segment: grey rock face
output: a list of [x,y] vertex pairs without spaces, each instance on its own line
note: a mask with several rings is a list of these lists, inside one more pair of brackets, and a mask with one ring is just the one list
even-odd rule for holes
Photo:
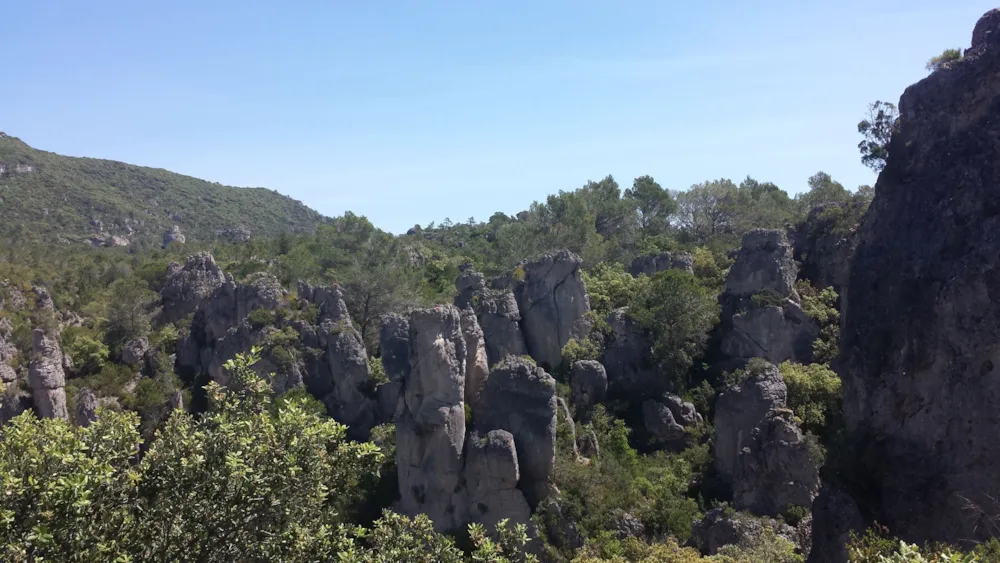
[[520,488],[532,506],[536,506],[548,494],[548,479],[554,463],[557,415],[556,408],[555,380],[541,368],[522,358],[508,358],[492,369],[483,389],[479,406],[472,413],[473,426],[482,433],[501,428],[511,433],[516,443],[521,476]]
[[591,360],[581,360],[574,363],[571,378],[571,392],[570,401],[580,414],[599,402],[603,401],[606,395],[608,384],[608,378],[605,368],[601,363]]
[[178,225],[174,225],[163,234],[162,248],[167,248],[172,243],[185,244],[186,240],[186,236],[182,232]]
[[900,129],[892,136],[888,160],[875,189],[876,195],[862,223],[849,278],[841,344],[845,415],[849,430],[871,439],[872,460],[861,468],[874,477],[882,493],[877,518],[906,541],[982,541],[994,532],[985,515],[995,513],[1000,484],[1000,420],[995,413],[1000,394],[1000,282],[996,269],[1000,243],[1000,164],[995,143],[1000,131],[1000,10],[986,13],[976,26],[972,45],[961,60],[952,62],[907,89],[900,99]]
[[727,545],[734,545],[746,548],[759,544],[765,533],[765,529],[770,528],[778,535],[796,543],[798,533],[796,529],[768,518],[760,518],[744,513],[734,512],[721,508],[716,508],[706,512],[701,520],[695,522],[693,528],[693,535],[696,543],[703,554],[708,555],[716,555],[721,548]]
[[32,334],[32,355],[29,367],[28,381],[32,391],[32,396],[35,408],[39,416],[43,418],[68,418],[64,388],[65,384],[65,375],[62,364],[62,354],[57,338],[48,338],[41,329],[35,329]]
[[517,487],[520,478],[517,454],[513,436],[505,430],[494,430],[481,437],[473,432],[467,439],[466,467],[465,471],[470,521],[482,524],[488,529],[493,529],[500,520],[507,518],[514,524],[528,524],[531,510],[523,494]]
[[808,563],[847,563],[849,554],[846,547],[851,531],[862,533],[865,527],[865,522],[854,500],[841,489],[828,485],[824,485],[815,499],[812,508],[812,548]]
[[559,366],[562,360],[562,347],[572,339],[581,339],[587,334],[589,327],[584,316],[590,309],[589,301],[580,271],[583,259],[568,251],[561,251],[554,255],[546,255],[539,260],[518,266],[524,271],[524,279],[515,287],[515,295],[522,318],[522,327],[528,352],[536,361],[552,368]]
[[148,339],[144,337],[140,337],[127,343],[123,348],[121,354],[121,360],[124,364],[135,367],[139,365],[143,360],[146,353],[149,349],[149,344]]
[[685,271],[689,273],[693,273],[693,257],[688,253],[681,252],[677,253],[663,252],[664,253],[646,255],[635,258],[631,264],[630,272],[635,277],[642,275],[651,276],[662,271],[670,269],[677,269]]
[[466,360],[466,350],[459,310],[452,306],[413,311],[409,320],[410,372],[404,383],[405,408],[397,424],[397,462],[401,512],[411,515],[426,513],[440,530],[454,530],[465,523],[465,502],[459,488],[462,478],[465,433],[464,384]]
[[605,350],[604,363],[608,379],[609,388],[614,391],[627,393],[642,388],[656,376],[650,365],[651,344],[646,334],[628,313],[626,308],[614,310],[606,319],[613,335]]
[[457,295],[455,299],[455,305],[462,309],[471,308],[475,311],[478,322],[484,335],[488,363],[491,367],[508,356],[521,356],[527,352],[521,326],[521,316],[517,302],[512,291],[505,288],[489,288],[482,274],[473,270],[469,267],[465,267],[456,282]]
[[676,395],[668,394],[663,399],[663,403],[671,412],[675,420],[680,424],[686,427],[693,426],[702,423],[703,419],[692,403],[683,401],[683,399]]
[[856,245],[856,229],[845,233],[837,229],[836,217],[847,215],[856,215],[862,213],[857,203],[826,203],[815,206],[810,210],[806,220],[794,230],[794,256],[801,264],[799,276],[809,280],[816,287],[820,289],[832,287],[841,295],[846,287],[848,279],[850,262]]
[[402,315],[390,314],[383,317],[381,321],[380,338],[381,361],[386,374],[390,381],[378,387],[377,392],[378,396],[379,414],[382,420],[395,420],[400,413],[403,406],[402,399],[403,382],[409,377],[410,363],[409,319]]
[[645,533],[645,527],[641,520],[634,515],[628,512],[620,512],[612,516],[613,521],[612,527],[618,539],[623,540],[631,537],[636,538],[643,537]]
[[715,426],[715,466],[720,475],[730,480],[735,477],[739,468],[739,456],[745,447],[749,447],[754,441],[753,432],[764,420],[766,415],[773,409],[786,406],[787,389],[776,366],[768,364],[763,371],[754,375],[739,385],[728,389],[719,395],[716,401]]
[[810,507],[819,487],[817,460],[813,458],[803,435],[795,424],[790,410],[784,409],[778,411],[772,410],[752,433],[752,442],[738,455],[736,472],[733,479],[734,503],[738,509],[746,509],[757,515],[775,516],[790,506]]
[[681,450],[690,445],[690,439],[687,429],[700,423],[702,419],[691,403],[683,402],[678,396],[668,395],[662,400],[647,399],[643,404],[643,417],[646,430],[654,440],[668,449]]
[[96,420],[97,416],[96,411],[99,405],[96,397],[89,388],[81,389],[77,397],[77,406],[74,420],[78,426],[87,427]]
[[161,299],[163,320],[170,323],[178,321],[194,311],[204,301],[211,297],[227,280],[210,253],[204,252],[189,257],[183,266],[173,263],[168,266],[167,280],[161,292]]
[[489,369],[483,331],[479,326],[475,314],[472,309],[466,309],[461,312],[461,327],[466,346],[465,387],[465,402],[475,409],[479,401],[480,395],[489,373]]
[[10,364],[18,355],[18,351],[16,346],[10,342],[12,335],[13,328],[8,319],[4,318],[0,318],[0,383],[13,383],[17,378],[17,374]]
[[742,246],[727,276],[724,292],[720,298],[722,305],[722,352],[728,356],[744,361],[754,357],[760,357],[775,363],[790,360],[808,364],[812,355],[812,343],[819,334],[818,325],[802,311],[794,285],[797,272],[791,249],[782,231],[758,229],[744,234]]

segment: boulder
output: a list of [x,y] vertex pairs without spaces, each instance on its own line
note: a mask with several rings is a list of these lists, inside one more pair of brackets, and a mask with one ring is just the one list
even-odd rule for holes
[[637,257],[632,261],[630,269],[632,276],[637,277],[641,275],[651,276],[662,271],[670,269],[676,269],[685,271],[689,273],[693,273],[693,257],[688,253],[680,252],[676,253],[666,252],[655,254],[651,254]]
[[854,500],[843,490],[834,486],[825,484],[813,502],[812,509],[812,548],[810,552],[809,563],[847,563],[849,554],[846,548],[851,532],[864,533],[865,522]]
[[747,369],[753,371],[748,378],[739,384],[724,391],[718,396],[715,406],[715,439],[714,448],[716,469],[721,476],[731,481],[736,476],[739,466],[739,456],[743,449],[750,446],[754,441],[753,432],[764,420],[766,416],[772,409],[786,407],[787,389],[777,368],[770,364],[751,363]]
[[483,525],[488,530],[492,530],[501,519],[509,519],[511,524],[528,524],[531,514],[531,510],[523,494],[517,487],[520,478],[518,461],[514,438],[509,432],[502,430],[493,430],[482,436],[474,432],[466,439],[466,453],[465,470],[468,501],[469,520]]
[[791,410],[786,409],[771,410],[751,434],[751,440],[738,455],[736,471],[733,477],[734,504],[737,509],[746,510],[758,515],[777,516],[788,508],[794,506],[810,508],[819,488],[819,476],[817,467],[821,460],[815,458],[801,431],[796,427]]
[[589,325],[584,315],[590,311],[589,299],[581,275],[582,258],[566,250],[553,254],[549,254],[536,261],[521,264],[515,270],[514,278],[517,282],[514,292],[522,319],[521,327],[524,334],[527,351],[537,362],[550,368],[558,367],[562,361],[562,348],[572,339],[582,339],[589,333]]
[[42,329],[35,329],[32,334],[32,354],[29,366],[28,382],[32,391],[33,403],[40,418],[68,418],[64,388],[65,384],[65,375],[62,364],[63,356],[57,338],[48,338]]
[[571,391],[570,400],[579,415],[594,405],[603,401],[606,395],[608,384],[608,377],[604,366],[599,362],[591,360],[578,360],[573,365],[571,379]]
[[172,243],[185,244],[186,240],[186,236],[182,232],[178,225],[174,225],[164,233],[162,239],[162,248],[167,248]]
[[691,445],[691,437],[687,429],[701,423],[702,419],[692,404],[686,402],[674,395],[667,395],[660,400],[648,399],[642,405],[645,429],[655,443],[668,449],[679,451]]
[[525,340],[521,328],[521,316],[515,296],[511,290],[503,287],[494,288],[488,287],[484,276],[466,264],[456,282],[457,293],[454,304],[462,309],[471,307],[475,312],[479,324],[484,336],[488,365],[493,366],[508,356],[520,356],[526,354]]
[[732,297],[748,297],[766,290],[770,290],[783,297],[794,296],[792,300],[799,301],[794,286],[797,272],[792,250],[783,232],[779,230],[755,229],[748,232],[743,236],[741,246],[727,276],[723,293]]
[[557,418],[556,381],[540,367],[527,359],[509,357],[493,368],[482,391],[479,406],[472,411],[472,423],[481,434],[494,430],[506,430],[513,436],[516,444],[521,476],[520,487],[531,506],[536,506],[548,493],[548,480],[554,464]]
[[887,163],[878,180],[873,201],[859,228],[857,248],[851,265],[842,327],[841,352],[846,423],[856,440],[868,442],[870,455],[858,460],[858,471],[873,477],[872,487],[882,492],[875,510],[877,520],[904,540],[917,543],[940,541],[949,543],[983,541],[996,533],[993,521],[1000,489],[1000,420],[996,413],[1000,389],[1000,174],[997,146],[1000,122],[1000,10],[993,10],[979,20],[963,58],[940,68],[904,91],[899,103],[899,127],[890,140]]
[[672,394],[668,394],[663,397],[662,402],[670,411],[676,421],[683,426],[688,427],[698,425],[704,421],[702,417],[692,403],[683,401],[681,397]]
[[149,343],[147,337],[141,337],[128,342],[123,348],[121,354],[121,361],[125,364],[134,367],[138,366],[144,359],[145,355],[149,349]]
[[97,419],[98,400],[92,391],[88,388],[82,388],[77,396],[77,400],[76,411],[74,419],[76,424],[79,426],[87,427]]

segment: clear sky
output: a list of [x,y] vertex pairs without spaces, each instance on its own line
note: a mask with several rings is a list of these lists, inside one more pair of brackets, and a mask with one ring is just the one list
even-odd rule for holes
[[907,85],[925,76],[924,62],[947,47],[968,47],[974,24],[997,0],[770,1],[562,0],[415,0],[237,1],[36,0],[4,3],[0,47],[5,63],[0,80],[0,129],[39,148],[69,155],[106,158],[167,169],[231,185],[273,187],[330,216],[351,210],[394,232],[431,221],[485,219],[495,211],[515,212],[557,190],[571,190],[612,173],[625,189],[636,176],[649,174],[671,190],[719,177],[768,179],[792,193],[802,190],[809,176],[822,169],[852,189],[875,178],[859,161],[856,126],[870,100],[896,100]]

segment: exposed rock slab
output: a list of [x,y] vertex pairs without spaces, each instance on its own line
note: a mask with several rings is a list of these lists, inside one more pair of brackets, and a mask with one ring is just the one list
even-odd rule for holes
[[662,271],[670,269],[676,269],[685,271],[689,273],[693,273],[693,258],[689,253],[681,252],[674,253],[668,252],[645,255],[636,258],[631,262],[630,273],[635,277],[642,275],[652,276]]
[[589,300],[581,275],[582,258],[566,250],[555,254],[544,255],[541,259],[518,266],[518,271],[523,271],[523,280],[516,285],[514,292],[522,318],[522,327],[528,352],[538,363],[554,368],[562,363],[562,348],[572,339],[581,339],[587,334],[589,327],[584,315],[590,310]]
[[777,368],[767,363],[760,371],[738,385],[725,390],[716,400],[715,425],[715,466],[720,475],[730,480],[736,476],[739,466],[739,456],[745,447],[749,447],[754,441],[753,431],[764,421],[765,417],[772,409],[786,406],[787,389]]
[[527,353],[524,337],[521,327],[521,316],[516,299],[512,290],[506,287],[489,287],[483,275],[468,266],[464,266],[460,275],[456,281],[457,294],[455,300],[455,305],[462,309],[471,308],[475,311],[478,322],[484,335],[488,364],[492,366],[509,356],[520,356]]
[[63,356],[57,338],[48,338],[42,329],[35,329],[32,334],[32,354],[29,366],[28,382],[32,390],[32,397],[35,409],[41,418],[68,418],[65,391],[65,373],[63,369]]

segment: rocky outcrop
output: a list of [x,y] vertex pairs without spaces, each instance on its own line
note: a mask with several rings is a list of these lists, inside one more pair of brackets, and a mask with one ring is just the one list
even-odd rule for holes
[[789,360],[807,364],[811,359],[813,342],[819,334],[818,324],[803,312],[795,289],[796,269],[791,249],[782,231],[758,229],[744,235],[741,248],[727,276],[724,292],[720,298],[722,305],[721,350],[727,356],[742,363],[756,356],[775,363]]
[[848,427],[857,437],[868,436],[872,455],[858,468],[872,477],[880,495],[876,518],[904,540],[959,542],[985,540],[997,530],[989,515],[995,514],[1000,493],[1000,423],[995,406],[1000,398],[1000,213],[1000,161],[996,155],[1000,129],[1000,11],[994,9],[977,23],[971,45],[962,58],[942,67],[906,90],[899,102],[899,129],[892,135],[887,163],[876,185],[874,199],[862,223],[849,278],[841,344],[845,415]]
[[[467,345],[469,335],[477,335],[474,316],[449,305],[410,312],[409,319],[392,315],[383,319],[382,342],[387,377],[402,380],[402,402],[396,422],[397,442],[396,454],[400,495],[399,511],[412,515],[425,512],[440,530],[462,530],[470,521],[492,525],[504,518],[526,524],[533,505],[547,495],[547,481],[554,459],[556,416],[555,382],[544,371],[526,360],[508,357],[484,378],[477,404],[467,405],[467,384],[481,375],[482,361],[469,362],[470,355],[483,355],[481,347]],[[467,428],[467,417],[470,412],[472,425]]]
[[121,352],[121,361],[125,364],[134,367],[138,366],[144,359],[145,355],[149,350],[149,343],[147,337],[140,337],[125,344]]
[[812,547],[808,563],[847,563],[849,554],[846,547],[851,532],[862,533],[865,528],[865,522],[854,500],[843,490],[825,484],[812,504]]
[[380,338],[381,362],[389,382],[381,385],[377,388],[377,396],[380,418],[384,420],[395,420],[401,412],[402,405],[401,396],[404,382],[409,376],[410,371],[409,358],[410,351],[409,344],[409,317],[397,314],[388,314],[381,319]]
[[481,329],[484,335],[488,364],[492,366],[509,356],[521,356],[527,352],[521,326],[521,316],[517,302],[512,291],[506,287],[489,288],[483,275],[466,264],[456,282],[457,293],[454,304],[461,309],[470,308],[474,310]]
[[849,203],[824,203],[811,208],[806,219],[791,232],[795,260],[800,263],[799,276],[810,281],[813,286],[819,289],[832,287],[840,296],[846,287],[848,279],[850,262],[855,248],[857,223],[864,210],[862,202],[851,202]]
[[637,277],[641,275],[651,276],[662,271],[670,269],[676,269],[685,271],[689,273],[693,273],[693,257],[688,253],[680,252],[676,253],[666,252],[656,254],[651,254],[637,257],[632,261],[630,269],[632,276]]
[[691,403],[684,402],[681,398],[674,395],[667,395],[661,400],[648,399],[642,404],[644,425],[647,432],[656,445],[669,449],[679,451],[691,445],[691,437],[688,431],[702,422],[702,418]]
[[492,369],[483,390],[479,407],[472,412],[472,420],[476,429],[482,432],[498,429],[506,430],[513,435],[517,448],[521,477],[519,487],[533,507],[548,495],[548,479],[554,464],[557,416],[556,387],[555,380],[540,367],[523,358],[508,358]]
[[692,530],[694,542],[704,555],[716,555],[723,546],[733,545],[745,548],[753,548],[765,540],[765,530],[770,529],[775,535],[791,541],[804,553],[808,553],[810,547],[808,539],[803,540],[802,533],[808,531],[809,524],[806,520],[796,528],[769,518],[763,518],[721,507],[707,511],[701,520],[695,522]]
[[32,391],[32,397],[35,409],[39,417],[46,418],[68,418],[65,391],[65,375],[62,364],[63,356],[57,338],[48,338],[42,329],[35,329],[32,334],[32,354],[29,366],[28,382]]
[[88,388],[82,388],[77,396],[76,405],[76,411],[74,415],[74,421],[78,426],[87,427],[97,419],[98,400],[92,391]]
[[13,328],[9,320],[5,318],[0,318],[0,383],[5,384],[14,382],[17,378],[17,373],[11,365],[19,353],[17,348],[11,341]]
[[573,364],[571,376],[571,390],[570,401],[579,414],[584,413],[592,406],[603,401],[607,393],[608,377],[604,366],[599,362],[592,360],[579,360]]
[[616,394],[629,394],[634,391],[646,388],[648,383],[655,380],[656,374],[650,363],[652,345],[646,333],[623,307],[612,312],[607,319],[611,335],[605,349],[603,364],[607,374],[609,390]]
[[801,432],[795,424],[791,410],[779,409],[768,412],[763,420],[751,433],[751,440],[738,455],[736,471],[733,478],[734,504],[738,509],[748,510],[756,515],[776,516],[786,509],[794,506],[810,508],[819,488],[818,462]]
[[204,252],[189,257],[183,266],[175,262],[168,266],[166,282],[161,291],[162,319],[164,323],[174,323],[194,312],[202,302],[210,298],[226,281],[225,275],[210,253]]
[[472,309],[464,309],[461,313],[461,328],[466,347],[465,384],[465,401],[471,408],[475,409],[480,399],[480,395],[488,377],[489,369],[483,331],[479,327],[475,314]]
[[252,233],[250,229],[243,225],[240,225],[232,228],[216,231],[216,236],[234,244],[242,244],[247,242],[250,240]]
[[162,248],[167,248],[171,243],[185,244],[186,240],[186,236],[182,232],[178,225],[174,225],[164,233],[162,239]]
[[715,467],[719,474],[730,481],[736,476],[739,469],[739,454],[754,442],[753,431],[764,421],[766,416],[772,409],[786,407],[787,389],[777,368],[769,364],[759,364],[755,362],[748,365],[748,370],[753,370],[748,379],[718,395],[715,406]]
[[581,276],[582,258],[565,250],[554,255],[549,254],[536,261],[521,264],[515,270],[514,278],[517,282],[514,292],[522,319],[522,328],[528,353],[539,363],[554,368],[562,363],[562,348],[572,339],[582,339],[590,330],[584,314],[590,311],[589,299]]
[[467,522],[465,498],[461,487],[466,433],[464,398],[466,348],[461,329],[460,311],[454,307],[449,306],[415,311],[409,317],[409,373],[405,380],[403,394],[405,406],[396,425],[397,439],[396,458],[397,462],[401,513],[412,515],[425,512],[439,530],[456,530]]
[[466,442],[465,476],[468,495],[469,520],[483,524],[488,529],[493,529],[499,521],[506,518],[513,524],[528,524],[531,510],[522,492],[517,488],[520,478],[517,452],[513,435],[505,430],[493,430],[482,436],[475,432],[470,434]]

